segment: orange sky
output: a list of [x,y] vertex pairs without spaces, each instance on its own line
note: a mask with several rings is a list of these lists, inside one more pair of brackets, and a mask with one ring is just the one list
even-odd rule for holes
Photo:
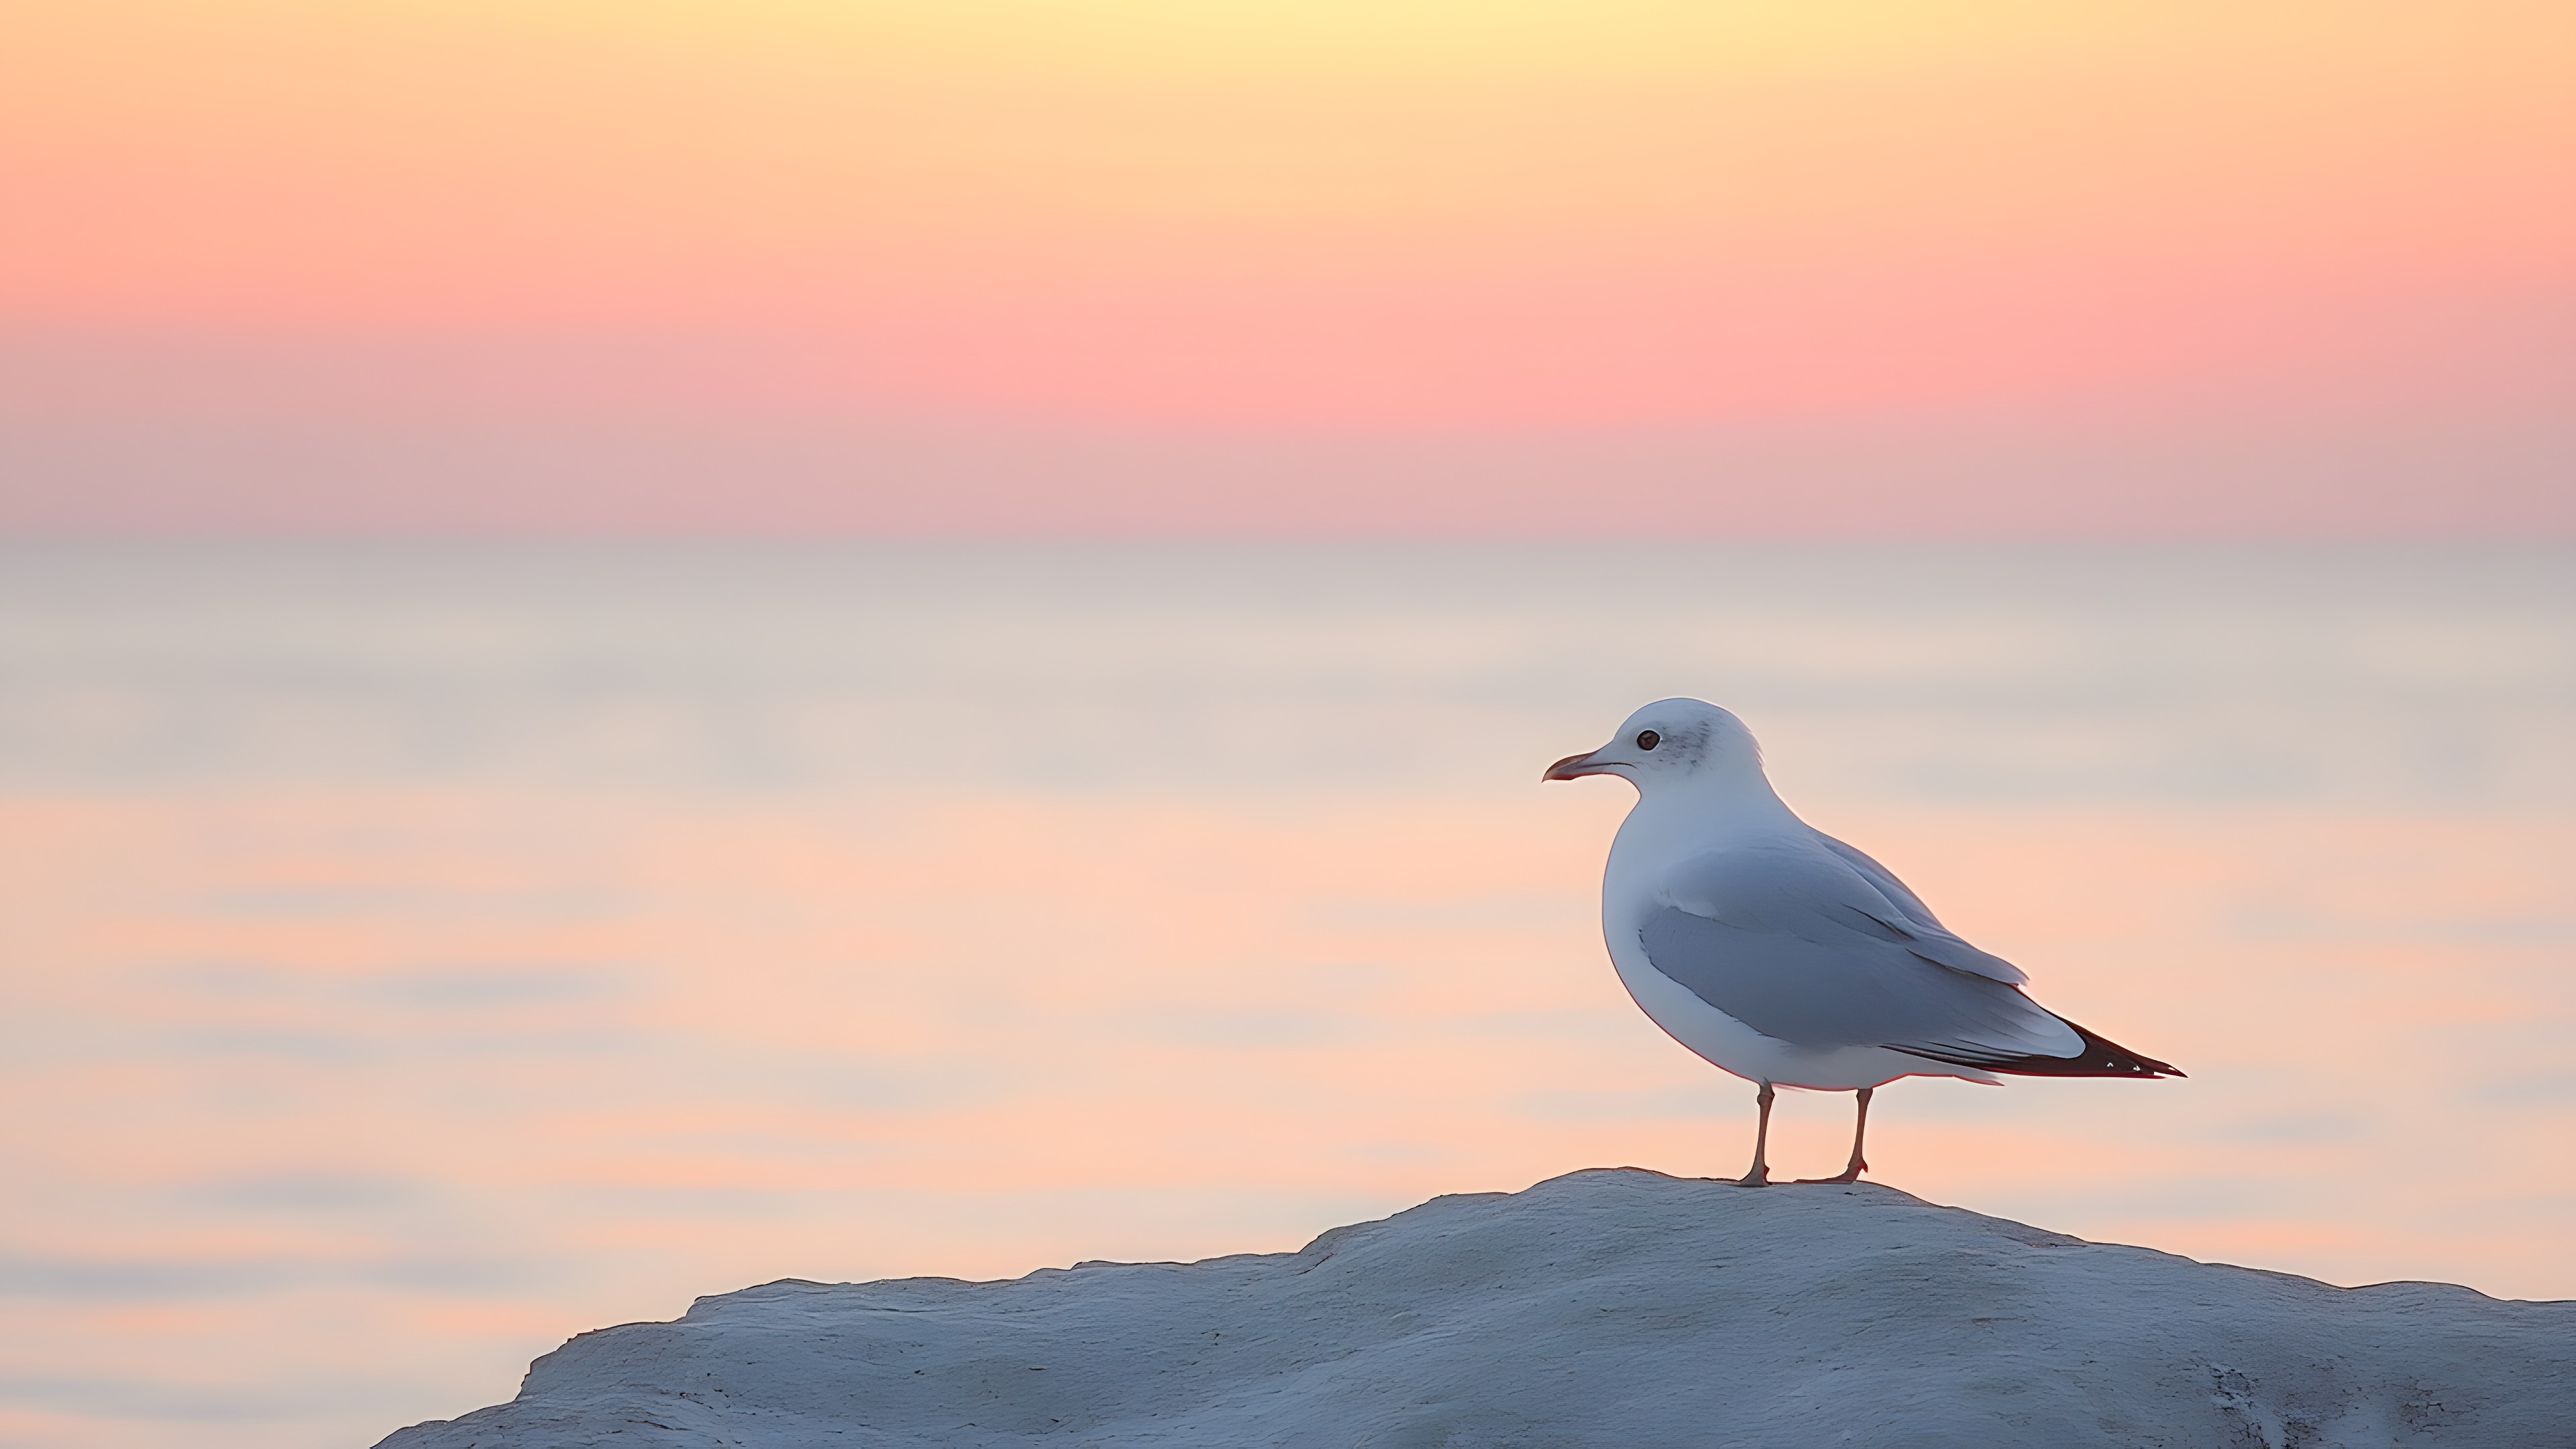
[[1393,0],[958,0],[900,5],[793,0],[381,4],[98,2],[17,8],[0,32],[0,398],[21,458],[0,519],[63,522],[65,494],[173,468],[128,446],[154,426],[217,424],[273,442],[403,423],[457,437],[683,417],[725,436],[783,426],[1280,438],[1654,436],[1787,427],[2070,427],[2099,440],[2230,435],[2252,416],[2304,459],[2361,421],[2482,457],[2464,486],[2500,520],[2556,517],[2576,360],[2576,12],[2561,4],[1416,3]]

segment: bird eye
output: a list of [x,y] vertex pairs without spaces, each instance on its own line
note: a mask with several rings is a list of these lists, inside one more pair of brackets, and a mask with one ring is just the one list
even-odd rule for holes
[[1636,737],[1635,742],[1638,748],[1645,751],[1652,751],[1659,745],[1661,736],[1655,731],[1650,729],[1640,732]]

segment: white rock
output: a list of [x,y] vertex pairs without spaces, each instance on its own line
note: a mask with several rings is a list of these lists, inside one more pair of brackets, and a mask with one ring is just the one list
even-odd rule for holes
[[847,1286],[785,1281],[698,1301],[682,1319],[589,1332],[537,1361],[513,1402],[393,1433],[380,1449],[566,1449],[570,1446],[1190,1445],[1415,1446],[1962,1446],[2565,1446],[2576,1443],[2576,1302],[2502,1302],[2456,1286],[2408,1282],[2356,1289],[2056,1235],[1871,1186],[1744,1188],[1628,1170],[1577,1172],[1518,1193],[1444,1197],[1386,1220],[1336,1229],[1296,1254],[1235,1256],[1188,1264],[1088,1264],[997,1283],[922,1278]]

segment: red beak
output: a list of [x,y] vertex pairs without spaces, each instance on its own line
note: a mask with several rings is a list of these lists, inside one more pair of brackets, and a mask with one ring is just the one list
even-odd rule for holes
[[1591,762],[1593,751],[1562,758],[1547,768],[1542,777],[1543,781],[1569,780],[1592,774],[1605,773],[1601,768],[1581,768]]

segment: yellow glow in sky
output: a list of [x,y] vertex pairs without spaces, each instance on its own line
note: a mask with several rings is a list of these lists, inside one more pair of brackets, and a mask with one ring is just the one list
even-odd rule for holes
[[362,333],[801,328],[851,356],[798,385],[860,404],[1178,423],[1480,427],[1497,419],[1678,421],[2089,390],[2107,397],[2255,371],[2309,379],[2359,356],[2438,392],[2465,346],[2496,355],[2495,386],[2539,387],[2521,343],[2459,342],[2561,305],[2576,280],[2576,10],[2563,5],[1836,3],[1044,3],[143,3],[21,8],[0,37],[0,326]]

